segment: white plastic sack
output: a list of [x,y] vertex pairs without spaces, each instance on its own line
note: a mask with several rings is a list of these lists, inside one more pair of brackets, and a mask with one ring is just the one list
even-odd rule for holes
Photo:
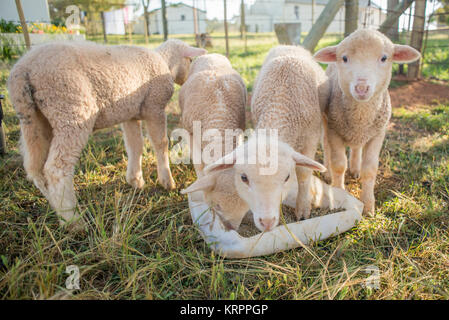
[[[280,225],[270,231],[246,238],[241,236],[234,230],[227,230],[219,217],[212,212],[203,200],[203,195],[201,191],[195,192],[188,195],[189,206],[193,222],[198,226],[203,238],[215,252],[227,258],[241,258],[267,255],[300,246],[301,242],[306,245],[311,241],[319,241],[344,232],[352,228],[362,219],[363,204],[344,190],[329,186],[316,177],[313,177],[312,184],[313,203],[316,207],[334,209],[344,207],[343,211],[284,225]],[[297,184],[290,191],[284,204],[294,208],[296,204]]]

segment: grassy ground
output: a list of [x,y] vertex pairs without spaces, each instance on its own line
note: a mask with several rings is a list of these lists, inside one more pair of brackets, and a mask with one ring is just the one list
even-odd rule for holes
[[[9,152],[0,162],[0,297],[4,299],[87,298],[116,299],[405,299],[449,299],[449,242],[447,230],[449,223],[449,106],[435,101],[426,105],[395,109],[381,155],[381,165],[376,187],[377,211],[375,217],[363,219],[358,226],[338,237],[312,244],[309,248],[313,255],[302,249],[292,250],[261,258],[224,260],[210,251],[191,222],[186,198],[177,191],[167,192],[155,183],[156,175],[155,156],[149,146],[144,155],[144,177],[147,183],[143,191],[134,191],[125,182],[126,154],[118,127],[100,131],[92,136],[76,170],[75,181],[81,211],[86,215],[91,224],[88,233],[75,235],[64,232],[58,227],[58,221],[45,199],[33,185],[26,180],[18,150],[19,128],[18,121],[7,98],[4,105],[6,117],[5,122]],[[266,53],[276,42],[272,36],[252,36],[248,42],[248,53],[244,51],[243,42],[236,37],[231,38],[231,60],[250,88]],[[68,265],[77,265],[81,270],[80,289],[71,294],[64,291]],[[179,190],[195,180],[192,166],[171,166]],[[380,289],[370,289],[362,286],[369,275],[365,270],[368,266],[376,266],[380,273]],[[177,126],[179,112],[175,96],[168,108],[170,130]],[[7,94],[5,85],[10,65],[4,65],[0,70],[0,92]],[[348,179],[348,189],[357,196],[360,190],[357,181]],[[224,52],[224,41],[214,38],[214,52]],[[326,44],[336,41],[331,37]]]

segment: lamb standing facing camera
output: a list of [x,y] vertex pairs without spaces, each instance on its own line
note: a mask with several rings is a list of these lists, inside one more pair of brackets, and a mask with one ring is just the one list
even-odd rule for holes
[[179,40],[169,40],[153,51],[142,47],[120,46],[107,46],[90,43],[53,43],[35,47],[21,58],[12,69],[8,82],[8,88],[12,103],[20,120],[21,132],[21,149],[28,178],[40,189],[62,220],[73,222],[73,227],[83,227],[83,222],[75,212],[76,200],[73,183],[74,168],[87,141],[89,136],[93,131],[122,123],[126,148],[129,157],[127,175],[127,181],[134,187],[142,187],[144,183],[142,178],[141,163],[143,140],[139,120],[145,120],[149,134],[156,152],[159,182],[167,189],[173,189],[175,185],[169,167],[165,107],[174,92],[174,83],[182,84],[187,76],[191,58],[204,54],[206,50],[191,47]]
[[379,156],[386,130],[391,114],[391,106],[388,88],[391,78],[393,62],[402,63],[410,63],[420,58],[420,53],[410,46],[393,44],[386,36],[377,31],[364,29],[356,31],[343,40],[339,45],[323,48],[314,55],[316,60],[323,63],[331,63],[326,72],[330,79],[331,89],[329,104],[324,113],[324,137],[323,142],[326,166],[330,171],[333,186],[344,188],[344,179],[347,163],[345,147],[350,146],[350,172],[355,178],[361,177],[362,189],[361,199],[364,204],[364,213],[373,213],[375,208],[374,186],[378,168]]
[[[326,171],[322,165],[313,160],[321,134],[321,109],[324,105],[328,96],[326,76],[323,70],[313,59],[310,53],[301,47],[289,46],[280,46],[271,50],[263,64],[254,86],[251,109],[255,126],[256,134],[233,152],[205,168],[206,173],[219,171],[234,167],[234,180],[239,196],[246,201],[252,211],[255,225],[260,231],[268,231],[276,227],[279,221],[281,202],[286,196],[291,186],[292,180],[296,178],[299,185],[296,206],[297,219],[310,217],[311,197],[310,189],[312,170]],[[258,129],[278,129],[278,147],[266,143],[266,154],[276,153],[274,170],[270,173],[261,169],[267,169],[263,158],[249,159],[255,156],[252,151],[261,146],[260,139],[263,135],[258,134]],[[250,155],[248,159],[240,160],[246,154]]]
[[[245,125],[246,87],[241,77],[232,67],[229,61],[225,56],[217,54],[208,54],[198,58],[192,63],[187,81],[182,87],[179,94],[179,102],[182,113],[182,125],[190,133],[191,147],[198,148],[203,152],[208,143],[202,140],[200,145],[194,146],[193,132],[194,121],[200,122],[202,135],[208,130],[213,130],[225,140],[225,130],[239,131],[243,132]],[[238,195],[234,185],[234,176],[232,168],[215,173],[205,175],[203,171],[204,163],[194,164],[198,180],[181,192],[185,194],[201,190],[207,203],[214,207],[229,228],[237,229],[248,209],[247,205]],[[235,149],[237,140],[233,138],[231,151]],[[218,146],[225,152],[224,143]]]

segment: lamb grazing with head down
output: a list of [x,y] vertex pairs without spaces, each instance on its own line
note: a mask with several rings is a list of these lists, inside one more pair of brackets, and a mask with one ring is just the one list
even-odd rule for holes
[[167,189],[171,189],[175,186],[169,167],[165,107],[174,92],[174,82],[182,84],[186,79],[192,58],[207,53],[204,49],[193,48],[178,40],[169,40],[153,51],[142,47],[120,46],[107,46],[90,43],[53,43],[35,47],[22,57],[12,69],[8,82],[8,87],[12,103],[20,119],[21,133],[21,147],[24,160],[24,166],[28,176],[46,197],[61,219],[61,223],[70,222],[72,227],[80,228],[85,224],[76,212],[76,200],[73,183],[74,168],[87,141],[90,134],[95,130],[122,124],[126,149],[129,157],[126,179],[134,187],[142,187],[144,183],[142,176],[141,162],[143,147],[140,120],[145,120],[151,140],[156,152],[159,182]]
[[[310,53],[301,47],[289,46],[280,46],[271,50],[263,64],[254,87],[251,109],[256,133],[232,153],[205,168],[206,172],[218,172],[230,167],[234,168],[235,186],[241,198],[245,200],[251,209],[256,227],[262,231],[269,231],[278,225],[280,214],[280,206],[292,185],[292,179],[298,179],[298,191],[296,207],[297,218],[309,218],[311,209],[311,180],[312,170],[326,171],[322,165],[313,160],[321,134],[321,104],[325,103],[328,94],[326,77],[323,70],[313,59]],[[253,151],[263,149],[262,139],[265,135],[260,133],[260,129],[275,129],[278,133],[278,144],[270,144],[270,138],[266,140],[266,154],[275,155],[266,159],[257,152],[257,157]]]
[[[197,141],[193,136],[194,130],[194,122],[198,121],[201,125],[201,135],[203,138],[206,132],[222,138],[213,150],[221,149],[221,153],[210,155],[211,159],[218,160],[224,153],[233,151],[237,145],[238,135],[242,133],[245,127],[246,85],[240,76],[232,67],[229,61],[225,56],[217,54],[208,54],[198,58],[192,63],[187,81],[182,87],[179,94],[179,102],[182,113],[181,123],[190,135],[191,146],[204,152],[211,143],[204,140]],[[237,229],[248,209],[247,205],[238,195],[234,185],[234,176],[232,168],[218,172],[205,175],[203,171],[205,163],[202,158],[201,163],[194,163],[195,169],[199,179],[183,191],[183,194],[202,190],[207,203],[220,215],[224,223],[228,228]],[[227,131],[232,134],[227,136],[233,140],[225,141]]]
[[362,188],[361,200],[364,204],[364,213],[373,213],[375,208],[374,186],[378,168],[379,156],[386,130],[391,114],[391,105],[388,89],[392,72],[392,63],[410,63],[420,58],[420,53],[410,46],[393,44],[386,36],[377,31],[364,29],[356,31],[343,40],[339,45],[321,49],[314,55],[317,61],[330,64],[326,72],[330,79],[331,90],[329,104],[324,113],[324,143],[325,165],[330,171],[333,186],[344,188],[344,179],[347,163],[345,147],[350,146],[350,173],[356,178],[361,178]]

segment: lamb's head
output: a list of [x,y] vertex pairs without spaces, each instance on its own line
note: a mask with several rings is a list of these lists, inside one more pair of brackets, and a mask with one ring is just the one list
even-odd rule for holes
[[214,53],[211,54],[207,54],[197,58],[192,63],[190,69],[189,75],[207,70],[222,69],[232,69],[232,66],[228,58],[220,54]]
[[364,102],[368,101],[375,95],[387,89],[391,78],[392,63],[409,63],[420,59],[420,53],[410,46],[394,44],[383,34],[374,30],[362,29],[354,32],[337,45],[324,48],[318,51],[314,56],[317,61],[324,63],[336,63],[337,70],[338,74],[339,84],[346,97],[351,97],[360,102]]
[[180,40],[175,39],[171,39],[166,41],[156,49],[164,58],[168,65],[174,80],[176,84],[182,85],[187,79],[191,63],[194,58],[205,54],[208,52],[205,49],[192,47]]
[[240,198],[244,200],[252,211],[255,225],[261,231],[269,231],[278,225],[280,214],[280,206],[283,199],[285,199],[289,191],[296,176],[295,167],[299,165],[315,170],[326,171],[325,167],[313,160],[295,151],[287,144],[279,142],[274,146],[270,144],[265,144],[265,150],[267,157],[259,156],[265,152],[257,152],[258,156],[250,150],[256,150],[257,138],[250,138],[246,143],[238,147],[232,152],[215,162],[205,167],[204,172],[209,174],[232,168],[234,186]]
[[243,218],[249,209],[245,201],[242,200],[239,196],[234,185],[234,176],[233,169],[229,168],[218,172],[214,172],[200,177],[192,184],[187,188],[181,191],[182,194],[190,193],[198,191],[203,191],[204,199],[208,204],[219,212],[226,226],[237,231]]

